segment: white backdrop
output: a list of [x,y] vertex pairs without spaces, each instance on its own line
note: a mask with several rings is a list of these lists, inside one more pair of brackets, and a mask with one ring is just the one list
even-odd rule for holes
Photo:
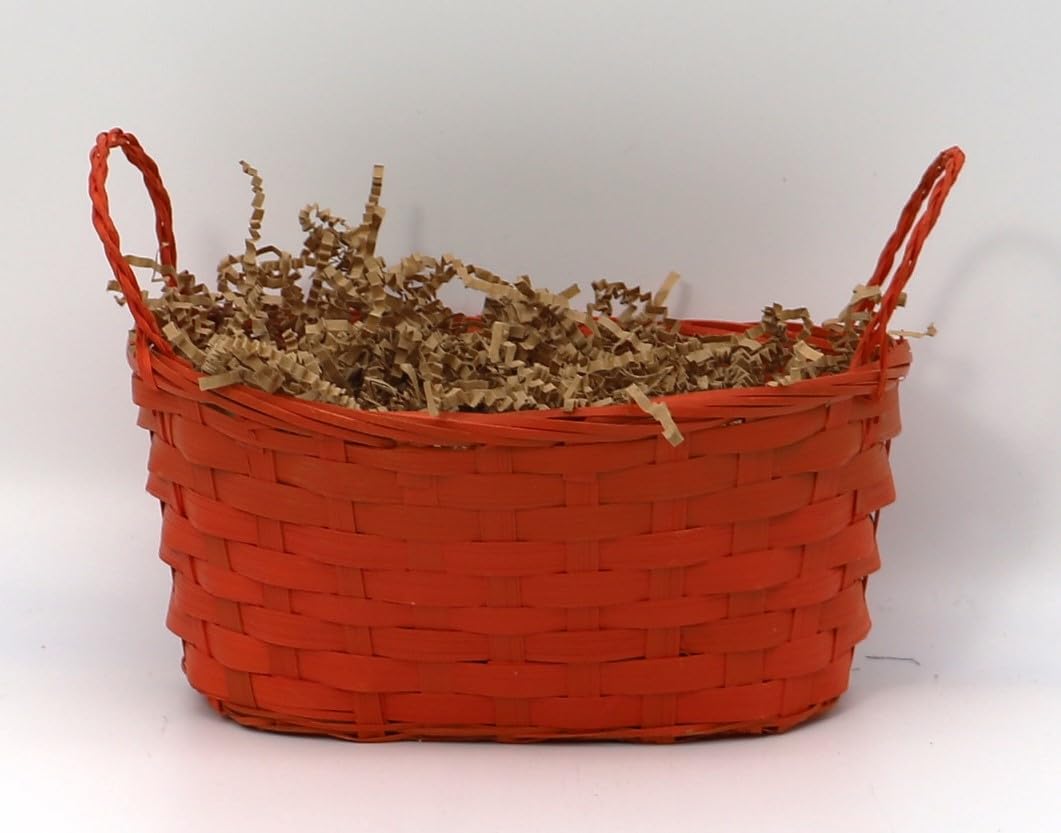
[[[1058,390],[1061,241],[1061,120],[1058,4],[971,2],[375,2],[112,2],[7,2],[0,32],[0,220],[4,253],[3,404],[0,426],[0,813],[31,829],[160,830],[252,825],[259,829],[459,830],[624,829],[1055,830],[1061,676]],[[254,734],[215,719],[186,687],[178,667],[179,644],[163,627],[169,573],[157,559],[158,511],[143,490],[147,437],[135,427],[123,350],[128,314],[103,293],[109,274],[88,216],[87,155],[97,133],[115,125],[133,131],[159,163],[172,196],[180,264],[209,280],[219,256],[241,246],[249,196],[239,158],[261,169],[268,194],[265,238],[298,246],[297,210],[308,200],[357,216],[374,162],[385,163],[383,254],[450,251],[509,276],[525,272],[555,289],[603,276],[654,285],[672,268],[685,276],[676,307],[688,317],[753,319],[763,303],[808,304],[819,319],[837,312],[853,284],[866,279],[903,202],[938,149],[960,143],[969,161],[921,261],[899,326],[939,325],[940,338],[915,344],[915,367],[904,387],[904,432],[892,451],[900,502],[883,513],[883,569],[869,585],[875,631],[859,651],[851,692],[830,718],[783,737],[652,748],[604,746],[503,747],[406,744],[381,748]],[[127,252],[154,254],[151,214],[137,175],[113,156],[111,200]],[[913,657],[920,664],[866,659],[865,654]]]

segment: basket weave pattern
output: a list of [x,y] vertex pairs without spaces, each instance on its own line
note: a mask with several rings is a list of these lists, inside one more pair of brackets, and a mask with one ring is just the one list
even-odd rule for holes
[[[242,387],[200,391],[197,372],[174,354],[142,300],[111,223],[104,189],[108,149],[119,146],[143,173],[155,206],[162,263],[176,265],[170,206],[156,168],[131,135],[117,130],[99,136],[90,181],[96,226],[135,318],[133,397],[151,439],[148,489],[163,505],[161,557],[173,570],[173,591],[167,624],[183,641],[187,679],[218,710],[246,726],[368,740],[411,738],[606,738],[652,740],[787,729],[830,706],[847,687],[854,647],[869,631],[864,579],[880,565],[875,535],[877,511],[895,499],[887,452],[900,428],[897,385],[910,364],[909,345],[886,337],[886,324],[962,161],[960,150],[947,151],[930,167],[884,251],[873,280],[883,284],[904,241],[910,238],[852,370],[784,387],[683,394],[666,400],[687,440],[673,448],[659,434],[659,425],[634,406],[495,414],[376,413],[347,410]],[[717,331],[744,325],[686,321],[688,331]]]

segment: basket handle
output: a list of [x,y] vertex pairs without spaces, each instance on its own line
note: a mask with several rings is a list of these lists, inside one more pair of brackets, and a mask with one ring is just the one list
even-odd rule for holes
[[[957,179],[965,160],[965,153],[959,147],[952,147],[940,153],[926,171],[902,212],[896,227],[880,254],[874,274],[868,282],[868,286],[883,286],[897,255],[905,240],[905,250],[890,282],[883,293],[878,310],[866,327],[853,360],[853,366],[861,366],[872,361],[875,348],[880,347],[882,356],[887,344],[887,329],[890,318],[899,304],[904,288],[912,275],[924,243],[939,217],[944,201]],[[925,212],[917,218],[923,206]]]
[[[116,128],[98,136],[90,155],[91,166],[88,184],[92,207],[93,224],[103,245],[104,251],[134,319],[137,336],[137,362],[145,375],[150,375],[150,361],[145,348],[150,345],[168,355],[174,355],[173,348],[163,334],[155,317],[144,301],[138,281],[122,252],[120,238],[110,215],[106,183],[108,172],[108,156],[112,148],[121,148],[129,162],[141,172],[155,211],[156,229],[160,261],[168,273],[176,269],[176,251],[172,228],[172,207],[156,164],[144,151],[135,136]],[[173,281],[172,272],[166,279]]]

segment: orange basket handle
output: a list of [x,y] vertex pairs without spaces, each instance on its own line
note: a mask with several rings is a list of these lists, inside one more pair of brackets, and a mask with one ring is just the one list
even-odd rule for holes
[[[876,348],[881,348],[881,357],[887,346],[887,329],[890,318],[898,305],[904,289],[912,275],[924,243],[939,217],[944,201],[957,179],[965,160],[965,153],[959,147],[952,147],[940,153],[927,170],[903,210],[895,229],[882,250],[874,274],[868,282],[868,286],[882,286],[893,266],[897,254],[905,241],[905,250],[890,282],[883,293],[878,310],[866,327],[853,361],[853,366],[860,366],[872,362]],[[925,212],[917,218],[923,206]]]
[[146,348],[148,344],[168,355],[173,355],[173,349],[161,331],[157,321],[144,301],[139,284],[121,249],[120,237],[110,215],[106,184],[108,172],[108,156],[112,148],[121,148],[129,162],[140,171],[154,207],[160,263],[165,267],[176,270],[176,251],[172,228],[172,207],[156,164],[144,151],[134,135],[115,128],[98,136],[90,155],[89,193],[92,205],[92,219],[110,264],[134,319],[137,336],[137,357],[140,368],[149,376],[150,366]]

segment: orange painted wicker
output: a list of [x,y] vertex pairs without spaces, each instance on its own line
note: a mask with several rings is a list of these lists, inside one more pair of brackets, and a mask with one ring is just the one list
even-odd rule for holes
[[[143,300],[109,215],[105,186],[109,149],[118,147],[142,173],[155,208],[162,264],[176,265],[170,204],[156,167],[132,135],[116,129],[100,135],[90,157],[93,221],[135,320],[133,396],[151,440],[148,489],[163,505],[161,557],[173,570],[173,592],[167,623],[184,643],[184,668],[191,683],[220,712],[249,727],[359,739],[480,738],[515,741],[581,737],[665,741],[686,737],[785,730],[830,707],[847,687],[854,646],[868,633],[865,578],[879,566],[875,532],[878,510],[894,499],[887,451],[900,428],[897,388],[911,361],[909,343],[887,337],[886,325],[965,157],[957,147],[942,153],[927,171],[884,249],[870,283],[890,281],[851,371],[782,387],[691,393],[666,399],[687,440],[673,448],[661,438],[659,425],[635,406],[496,414],[368,413],[274,395],[242,386],[202,392],[195,369],[175,355]],[[689,331],[733,330],[746,325],[687,321]]]

